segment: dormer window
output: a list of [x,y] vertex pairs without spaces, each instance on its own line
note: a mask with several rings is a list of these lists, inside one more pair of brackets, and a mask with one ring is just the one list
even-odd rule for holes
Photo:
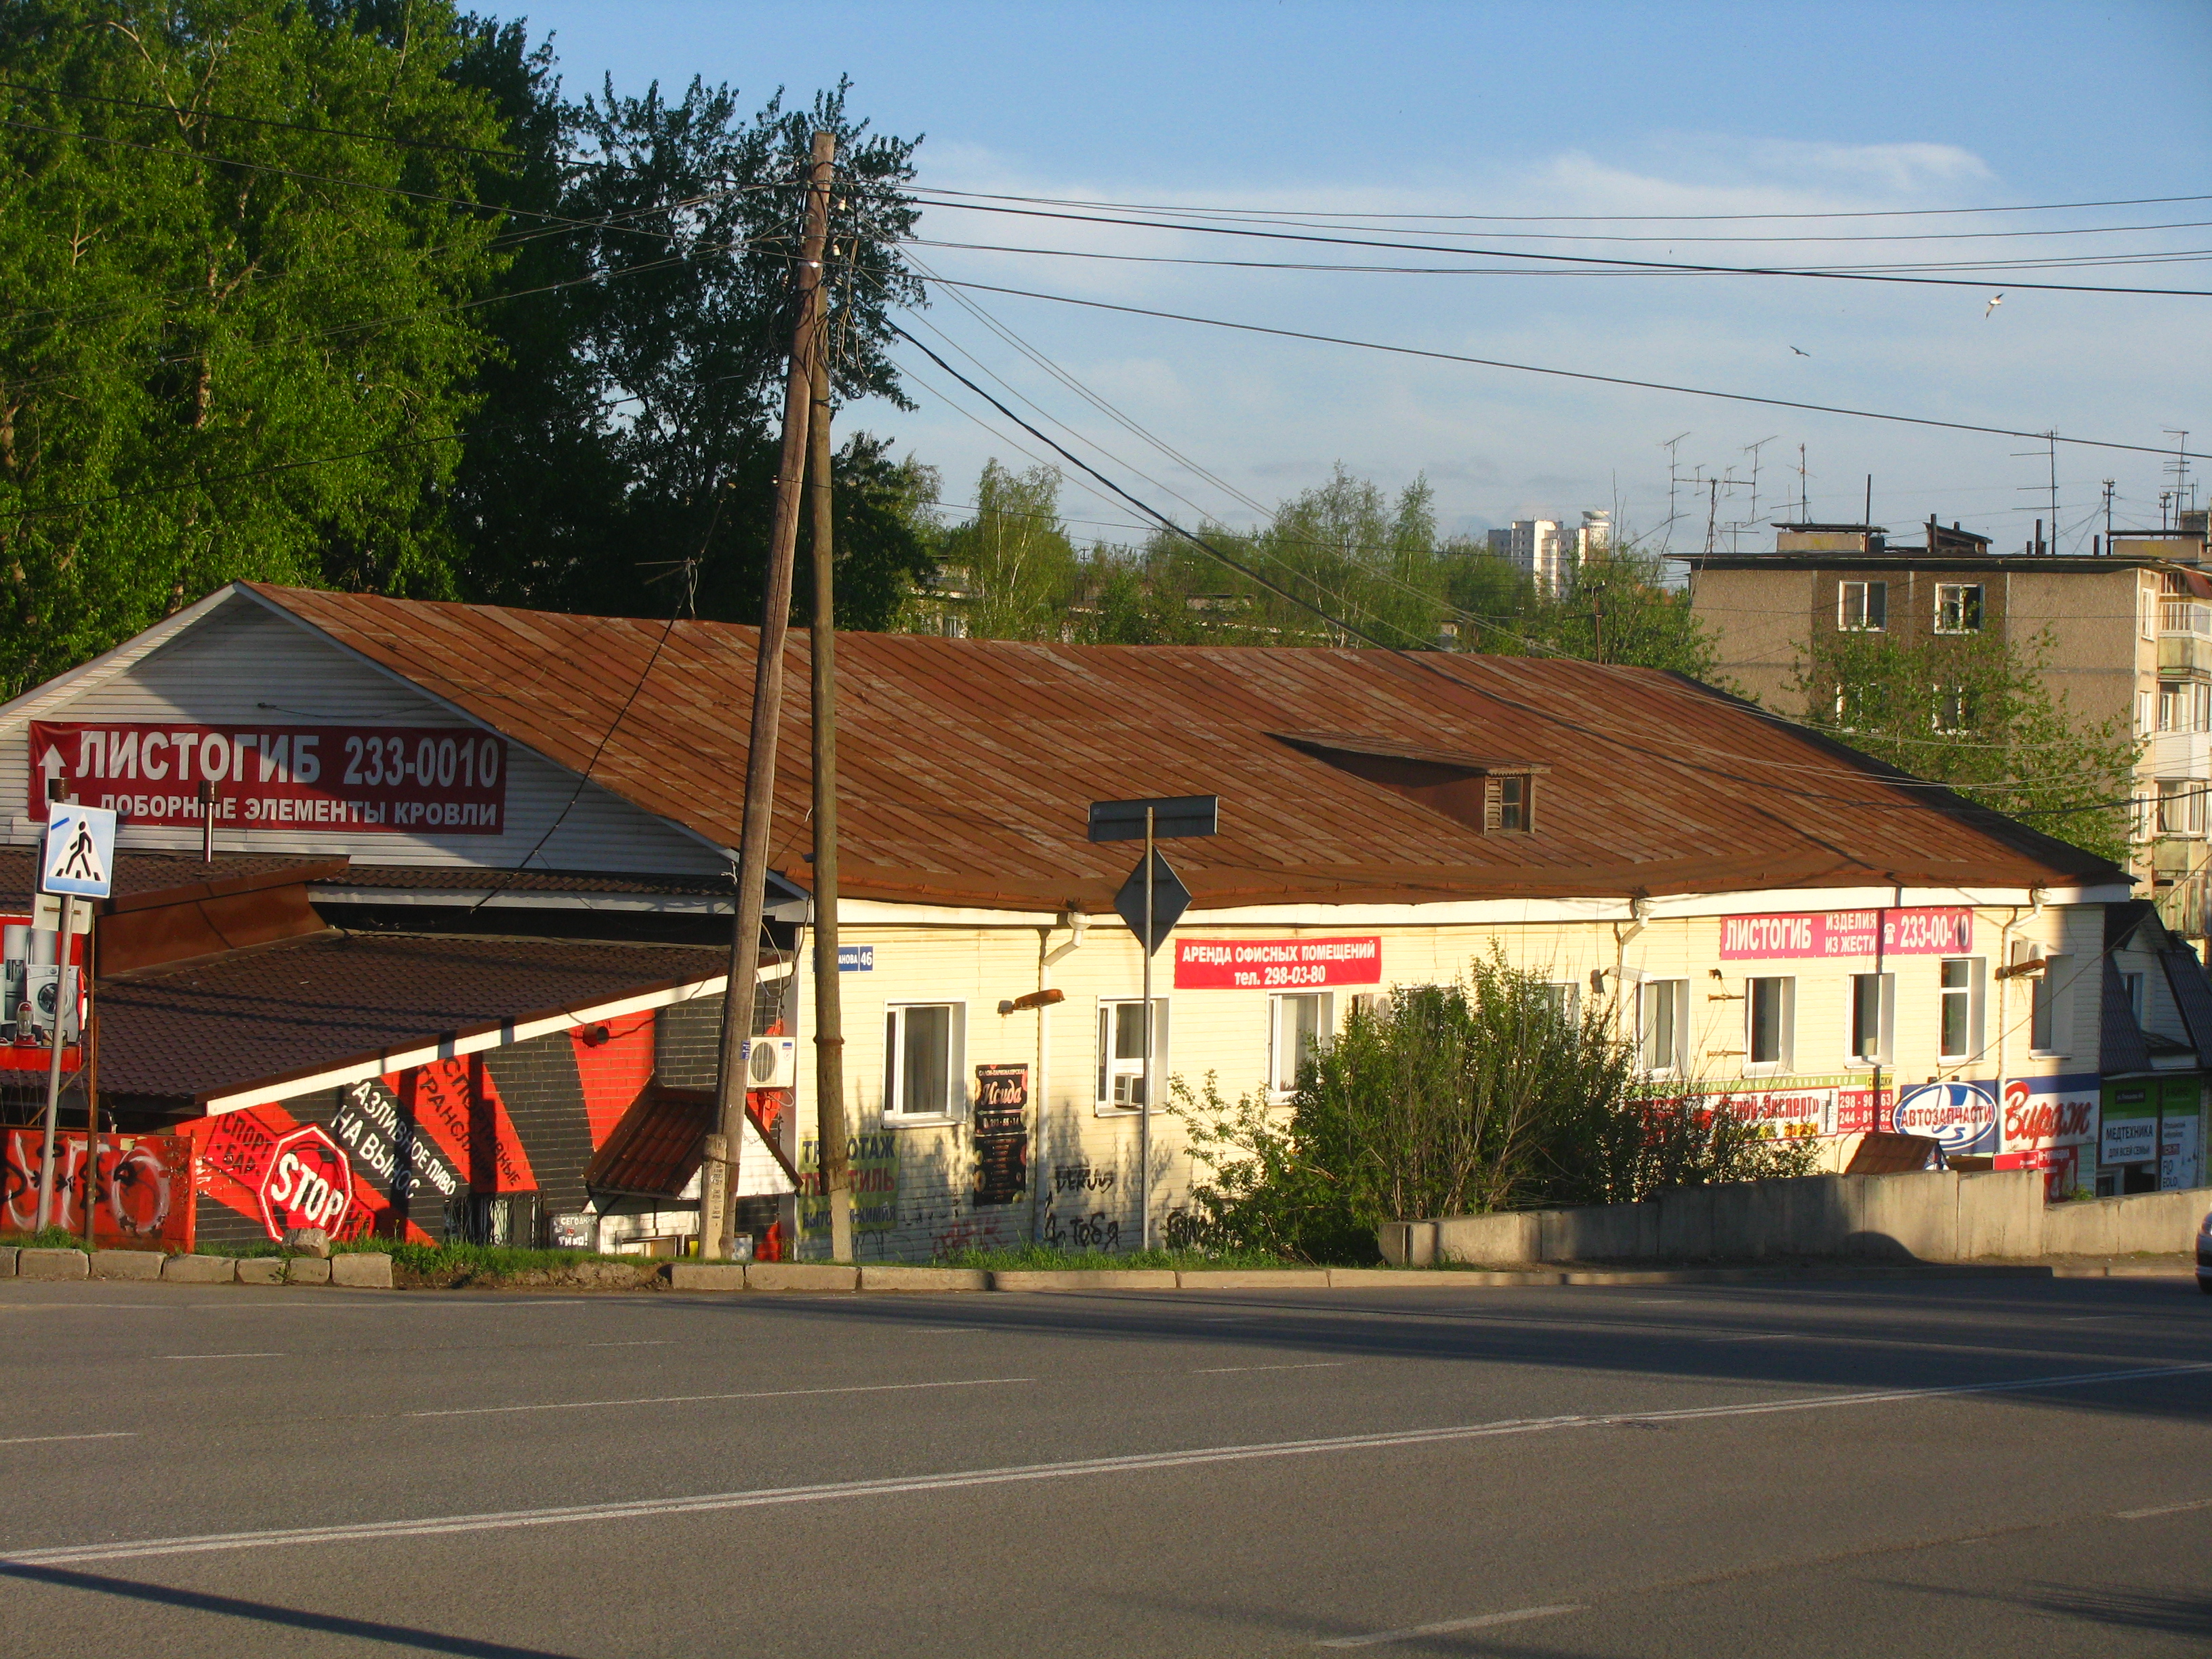
[[1531,778],[1525,774],[1498,775],[1490,777],[1485,829],[1501,831],[1527,831],[1532,828],[1533,789]]
[[1277,732],[1271,735],[1342,772],[1384,788],[1483,833],[1528,833],[1534,829],[1534,788],[1536,777],[1549,769],[1540,762],[1492,758],[1389,738],[1332,732]]

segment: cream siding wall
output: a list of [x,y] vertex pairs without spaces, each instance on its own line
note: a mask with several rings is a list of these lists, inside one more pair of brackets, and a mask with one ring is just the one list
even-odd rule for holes
[[[1007,1248],[1041,1239],[1067,1248],[1133,1249],[1138,1235],[1136,1116],[1097,1108],[1100,1002],[1137,996],[1141,969],[1138,945],[1118,920],[1092,920],[1081,946],[1044,969],[1042,954],[1068,941],[1066,927],[845,926],[844,944],[873,945],[873,971],[842,975],[848,1125],[875,1182],[855,1201],[873,1214],[859,1236],[862,1259],[926,1260],[965,1244]],[[1719,912],[1632,924],[1578,921],[1500,925],[1236,924],[1214,917],[1180,930],[1179,938],[1284,938],[1380,933],[1382,987],[1450,981],[1495,947],[1513,964],[1576,986],[1587,1004],[1593,969],[1604,972],[1605,998],[1633,1034],[1636,985],[1644,979],[1689,980],[1692,1036],[1705,1087],[1768,1094],[1864,1090],[1872,1078],[1848,1055],[1851,974],[1873,969],[1871,960],[1722,961]],[[1939,1059],[1939,957],[1891,957],[1881,965],[1895,976],[1893,1058],[1881,1073],[1886,1091],[1939,1080],[1982,1081],[2096,1072],[2101,905],[2033,908],[2026,904],[1976,908],[1972,954],[1982,960],[1983,1048],[1964,1064]],[[932,1001],[963,1004],[965,1036],[957,1073],[971,1091],[977,1065],[1024,1065],[1030,1068],[1029,1188],[1014,1205],[975,1205],[974,1135],[969,1120],[906,1127],[884,1120],[885,1010],[896,1003]],[[1199,1092],[1210,1072],[1228,1100],[1264,1087],[1268,1061],[1270,995],[1263,990],[1174,990],[1170,949],[1155,962],[1155,994],[1169,1000],[1169,1035],[1160,1072]],[[2064,1054],[2029,1054],[2030,979],[1996,980],[2009,939],[2033,940],[2067,957],[2073,973],[2061,986],[2072,1037]],[[1744,1077],[1742,1050],[1746,1002],[1744,980],[1755,973],[1796,979],[1794,1063],[1773,1075]],[[1176,1119],[1154,1115],[1155,1224],[1170,1237],[1187,1203],[1192,1169]],[[810,975],[800,995],[799,1114],[805,1167],[813,1164],[812,993]],[[1729,913],[1823,913],[1836,908],[1833,893],[1761,894]],[[1002,1016],[997,1007],[1043,984],[1064,992],[1059,1005]],[[810,1204],[805,1217],[811,1254],[826,1248],[826,1219]],[[2153,1025],[2179,1033],[2179,1018],[2162,993],[2153,1000]],[[1332,1019],[1340,1026],[1358,987],[1334,987]],[[1838,1130],[1832,1103],[1824,1122],[1808,1121],[1800,1132]],[[1631,996],[1612,1000],[1617,967]]]
[[[229,726],[241,731],[292,725],[351,723],[475,729],[434,701],[248,598],[233,598],[202,622],[118,672],[79,682],[82,687],[0,729],[0,815],[14,843],[34,842],[40,828],[29,816],[28,718],[60,721],[173,721]],[[724,872],[728,862],[707,846],[592,784],[577,794],[575,775],[510,743],[502,834],[492,836],[218,824],[218,851],[350,855],[368,864],[515,866],[559,821],[532,867],[703,874]],[[197,851],[202,843],[199,830],[135,828],[125,823],[118,839],[124,848]]]

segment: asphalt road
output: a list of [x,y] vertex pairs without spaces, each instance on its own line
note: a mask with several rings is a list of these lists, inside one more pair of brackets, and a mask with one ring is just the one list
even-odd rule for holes
[[1936,1280],[1680,1287],[849,1297],[466,1295],[1,1281],[0,1650],[23,1655],[912,1656],[1540,1655],[2203,1653],[2212,1637],[2212,1302],[2184,1281]]

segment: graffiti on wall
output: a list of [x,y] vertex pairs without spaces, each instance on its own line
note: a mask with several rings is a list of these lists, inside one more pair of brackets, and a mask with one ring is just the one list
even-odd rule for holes
[[[182,1138],[165,1135],[101,1136],[94,1187],[94,1238],[96,1245],[154,1244],[189,1251],[193,1245],[190,1144]],[[27,1234],[35,1229],[43,1142],[42,1131],[19,1127],[0,1136],[0,1225]],[[80,1237],[84,1230],[83,1208],[88,1142],[82,1131],[61,1131],[56,1137],[54,1207],[49,1221]]]

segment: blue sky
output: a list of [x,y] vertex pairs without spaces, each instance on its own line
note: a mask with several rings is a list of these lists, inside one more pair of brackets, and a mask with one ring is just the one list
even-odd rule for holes
[[[2212,251],[2212,5],[2185,3],[1964,5],[1058,4],[750,5],[567,0],[528,9],[533,38],[550,28],[569,91],[706,77],[757,100],[853,76],[853,106],[886,131],[922,135],[922,182],[951,189],[1284,214],[1484,216],[1485,246],[1745,263],[1892,262]],[[1708,496],[1686,481],[1733,471],[1714,516],[1763,547],[1805,446],[1812,515],[1856,520],[1870,472],[1876,520],[1906,526],[1935,512],[2017,547],[2049,501],[2040,444],[1559,380],[973,293],[987,313],[1221,485],[1111,422],[943,297],[928,324],[1115,459],[1082,446],[1093,463],[1164,509],[1237,522],[1345,466],[1392,488],[1425,474],[1448,528],[1614,505],[1638,528],[1662,531],[1670,512],[1667,441],[1680,434],[1673,546],[1703,545]],[[2034,293],[2030,281],[2212,288],[2212,259],[1970,276],[1965,288],[1690,275],[1382,275],[1239,270],[925,247],[914,252],[942,276],[1538,365],[2134,443],[2212,447],[2212,300]],[[1476,264],[1482,262],[933,210],[924,238],[1151,256]],[[915,355],[917,413],[866,406],[847,413],[939,469],[954,513],[987,455],[1019,465],[1039,447]],[[2118,524],[2158,522],[2160,458],[2060,446],[2057,479],[2067,545],[2102,527],[2101,480],[2114,479]],[[2078,211],[1852,220],[1688,222],[1680,215],[1875,213],[2181,196],[2208,200]],[[1129,540],[1130,510],[1070,483],[1062,503],[1080,532]],[[1469,220],[1377,220],[1395,236],[1434,243]],[[1820,243],[1687,239],[1811,234],[1923,238]],[[1749,446],[1767,437],[1752,514]],[[934,333],[916,330],[975,379],[983,377]],[[1568,231],[1649,241],[1535,240]]]

